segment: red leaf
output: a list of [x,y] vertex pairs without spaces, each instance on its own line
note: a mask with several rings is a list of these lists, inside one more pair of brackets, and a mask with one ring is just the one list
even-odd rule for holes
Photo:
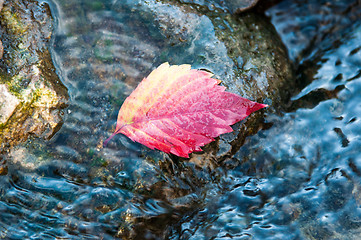
[[163,63],[141,82],[133,92],[124,102],[119,112],[116,129],[112,136],[106,140],[105,145],[115,134],[122,133],[134,141],[138,142],[152,149],[156,148],[167,153],[171,153],[183,157],[189,157],[188,154],[194,151],[201,151],[200,147],[213,141],[215,137],[232,131],[231,125],[243,119],[253,112],[267,106],[243,98],[236,94],[225,92],[225,87],[217,85],[221,82],[211,77],[211,73],[204,71],[192,69],[190,65],[175,65],[171,66],[167,63]]

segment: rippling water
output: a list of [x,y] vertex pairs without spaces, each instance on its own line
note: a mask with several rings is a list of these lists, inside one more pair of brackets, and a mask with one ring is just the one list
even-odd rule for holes
[[[122,102],[150,69],[169,58],[187,62],[187,58],[198,55],[183,55],[175,40],[173,46],[165,46],[161,39],[172,37],[152,26],[149,21],[152,11],[173,11],[177,14],[176,7],[149,4],[149,9],[135,1],[117,1],[55,0],[49,2],[58,26],[54,36],[52,53],[60,77],[69,90],[71,100],[62,129],[48,142],[32,139],[16,148],[8,155],[9,173],[0,177],[0,237],[11,239],[105,239],[124,238],[147,239],[358,239],[361,234],[361,93],[361,25],[358,1],[345,1],[338,6],[317,1],[306,1],[307,10],[321,5],[320,11],[305,13],[305,7],[297,4],[280,3],[266,11],[286,45],[298,71],[297,83],[299,91],[292,97],[287,110],[282,115],[268,114],[265,120],[271,127],[249,138],[233,158],[214,168],[200,167],[188,162],[171,162],[170,158],[157,151],[152,151],[119,135],[110,142],[107,148],[102,147],[103,140],[114,130],[117,112]],[[217,45],[205,45],[207,38],[195,39],[193,44],[200,49],[219,49]],[[227,56],[218,56],[226,64]],[[198,5],[209,5],[198,0]]]

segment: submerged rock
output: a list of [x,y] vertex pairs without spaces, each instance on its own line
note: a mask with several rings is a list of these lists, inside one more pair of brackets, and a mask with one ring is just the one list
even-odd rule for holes
[[0,41],[0,60],[2,58],[3,54],[3,46],[1,40]]
[[[76,136],[79,142],[87,141],[102,145],[101,134],[105,140],[115,126],[116,115],[123,101],[144,77],[163,62],[168,62],[173,65],[191,64],[193,68],[204,69],[213,73],[229,91],[236,93],[251,100],[271,105],[266,111],[275,112],[280,110],[292,91],[294,83],[292,67],[288,59],[287,52],[271,23],[261,14],[248,12],[238,16],[216,9],[212,11],[206,10],[193,3],[187,4],[176,1],[120,1],[92,4],[86,3],[83,8],[74,8],[74,3],[64,0],[64,16],[71,20],[59,31],[64,35],[59,38],[59,52],[65,53],[59,57],[63,62],[64,71],[76,77],[77,83],[70,81],[67,85],[96,86],[98,92],[93,92],[93,88],[88,89],[86,94],[79,89],[73,94],[79,97],[71,103],[82,108],[84,100],[89,104],[85,96],[89,96],[100,106],[112,105],[113,110],[105,111],[90,120],[83,123],[70,115],[68,119],[76,128]],[[214,143],[204,148],[207,152],[204,156],[197,154],[193,156],[209,159],[209,154],[218,161],[233,155],[244,142],[245,137],[256,132],[262,127],[263,116],[261,111],[250,116],[245,124],[234,125],[235,132],[221,136],[219,144]],[[93,122],[92,127],[103,121],[109,124],[108,129],[90,128],[89,122]],[[114,117],[103,118],[109,111],[114,111]],[[120,136],[119,135],[108,144],[110,148]],[[110,96],[108,102],[99,94]],[[96,80],[90,81],[88,76],[95,76]],[[122,144],[117,144],[117,148],[123,148]],[[88,134],[94,133],[93,138]],[[89,115],[86,109],[85,116]]]
[[[1,39],[0,41],[0,60],[2,58],[3,54],[3,47]],[[4,0],[0,0],[0,13],[1,11],[1,10],[3,6]]]
[[5,1],[0,14],[1,24],[0,33],[5,51],[3,57],[0,62],[0,122],[0,152],[4,152],[7,149],[27,139],[30,135],[43,138],[48,139],[59,129],[62,123],[62,109],[66,108],[68,96],[66,87],[61,82],[55,72],[48,48],[53,28],[53,22],[48,5],[37,1],[27,0]]
[[259,1],[260,0],[214,0],[210,1],[194,0],[178,0],[179,2],[184,3],[188,3],[194,4],[200,7],[207,7],[210,11],[214,10],[214,8],[218,8],[231,13],[241,13],[249,10],[255,7]]
[[[140,80],[161,63],[167,61],[171,64],[191,64],[193,68],[204,69],[214,73],[216,78],[220,79],[227,90],[241,95],[252,100],[271,105],[266,111],[273,112],[279,112],[287,100],[294,87],[294,77],[292,67],[285,48],[273,27],[264,16],[253,13],[246,13],[241,16],[236,16],[222,12],[203,11],[191,4],[181,4],[175,1],[164,3],[157,1],[129,1],[117,3],[114,7],[128,24],[119,33],[111,32],[118,28],[116,23],[109,21],[109,16],[107,12],[108,25],[104,35],[98,41],[95,47],[103,49],[96,51],[102,53],[113,52],[106,49],[122,49],[112,53],[119,57],[126,76],[124,80],[134,88]],[[216,141],[204,147],[204,152],[193,154],[190,161],[171,156],[172,160],[158,161],[162,177],[168,181],[157,180],[155,176],[150,177],[154,181],[150,181],[144,176],[140,177],[142,195],[146,195],[172,203],[172,207],[177,211],[184,208],[191,208],[212,186],[212,180],[222,175],[208,170],[217,162],[232,158],[244,142],[246,137],[257,132],[262,127],[263,117],[263,110],[247,118],[245,122],[234,125],[235,132],[223,135]],[[143,229],[145,224],[149,228],[148,216],[144,215],[138,216],[134,210],[127,214],[127,218],[131,224],[131,234],[140,238],[147,234],[156,234],[155,231],[142,232],[135,229]],[[117,136],[122,139],[122,143],[114,147],[118,149],[127,144],[131,145],[131,140]],[[123,36],[125,30],[128,35],[127,42],[114,36]],[[152,219],[161,219],[163,216],[156,216]],[[119,232],[120,236],[129,234]],[[131,38],[134,44],[128,44]],[[128,81],[130,75],[133,82]],[[147,154],[150,159],[152,154]],[[109,44],[112,40],[113,46]],[[115,140],[109,147],[113,146]]]
[[[283,1],[267,10],[265,14],[270,17],[272,22],[289,51],[290,58],[296,62],[303,64],[305,60],[319,54],[321,48],[325,51],[333,46],[329,44],[338,40],[340,31],[351,29],[356,22],[361,18],[361,2],[357,0],[331,1],[327,0],[307,0],[303,1],[293,0]],[[330,39],[330,41],[325,41],[325,39]],[[318,45],[317,49],[313,48]]]
[[230,9],[234,12],[237,13],[243,12],[252,8],[256,6],[256,4],[260,1],[258,0],[227,0],[229,1],[224,1],[225,3],[228,7]]
[[[171,5],[152,1],[146,4],[138,4],[135,11],[151,13],[141,15],[144,22],[155,22],[158,29],[149,28],[151,32],[158,31],[165,36],[164,44],[172,47],[165,47],[167,59],[166,60],[176,64],[189,63],[195,68],[205,69],[214,73],[216,78],[220,79],[227,90],[238,94],[251,100],[270,105],[265,111],[272,112],[280,112],[292,93],[295,81],[293,70],[285,47],[271,23],[263,15],[250,12],[237,16],[222,12],[215,13],[203,10],[192,4],[188,5],[175,3]],[[233,133],[222,135],[217,143],[210,144],[204,148],[205,153],[193,154],[194,161],[198,162],[207,159],[215,159],[220,162],[232,156],[243,144],[246,137],[257,132],[262,126],[263,116],[261,111],[248,117],[244,124],[235,124]],[[153,32],[151,36],[157,35]]]

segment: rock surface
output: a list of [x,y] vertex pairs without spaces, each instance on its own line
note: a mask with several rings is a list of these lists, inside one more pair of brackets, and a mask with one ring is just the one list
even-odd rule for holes
[[[216,78],[222,80],[228,91],[236,93],[251,100],[270,105],[266,112],[276,112],[282,110],[283,103],[287,101],[293,88],[294,78],[292,67],[288,60],[287,52],[275,30],[264,15],[251,12],[236,16],[224,11],[220,12],[216,9],[211,12],[206,4],[194,3],[185,4],[178,1],[134,1],[117,2],[110,4],[112,11],[102,11],[103,3],[83,5],[91,10],[76,8],[71,1],[64,2],[64,13],[71,21],[60,30],[67,36],[59,37],[62,54],[58,59],[63,59],[65,71],[77,76],[77,82],[70,81],[67,85],[93,85],[98,87],[89,89],[86,94],[99,103],[100,94],[109,94],[114,114],[113,121],[124,99],[128,96],[141,80],[162,63],[167,61],[171,64],[191,64],[193,68],[204,69],[214,73]],[[221,141],[210,146],[204,156],[209,159],[210,152],[219,160],[232,156],[243,143],[246,137],[262,128],[262,111],[251,115],[245,124],[234,125],[235,132],[221,137]],[[88,125],[74,119],[73,125],[78,129],[76,137],[81,141],[92,138],[88,141],[97,141],[86,132],[79,134]],[[93,83],[88,78],[80,79],[84,72],[97,76],[97,81]],[[106,119],[109,134],[115,126],[110,119]],[[106,121],[101,117],[109,112],[99,115],[100,120],[93,116],[91,123]],[[94,128],[94,136],[104,135],[100,128]],[[78,103],[75,98],[74,105],[83,106],[84,98]],[[77,89],[74,95],[83,96],[82,90]],[[103,101],[102,106],[110,103]],[[109,146],[115,143],[113,139]],[[99,92],[100,85],[103,93]],[[91,22],[91,26],[84,23]],[[72,121],[70,116],[67,121]],[[95,93],[93,89],[99,89]],[[78,64],[80,58],[82,63]]]
[[27,0],[5,1],[0,14],[1,24],[0,33],[5,52],[0,62],[0,137],[0,152],[3,152],[22,141],[26,140],[30,135],[43,138],[48,139],[59,129],[62,123],[62,110],[67,106],[67,90],[61,82],[56,74],[48,49],[53,28],[53,22],[48,5],[37,1]]
[[3,54],[3,46],[1,40],[0,41],[0,60],[2,58]]
[[[1,40],[0,41],[0,60],[2,58],[3,54],[3,46]],[[0,0],[0,13],[1,11],[1,10],[3,6],[4,0]]]
[[[274,28],[263,15],[250,12],[237,16],[227,13],[217,12],[216,15],[204,8],[199,8],[199,4],[195,5],[180,5],[175,2],[173,6],[157,3],[150,3],[138,8],[149,8],[152,13],[151,17],[159,24],[164,35],[168,37],[169,44],[177,46],[187,52],[182,58],[169,55],[178,65],[190,60],[194,68],[204,68],[214,73],[218,79],[222,80],[228,91],[236,93],[249,99],[270,105],[266,112],[280,112],[292,93],[295,82],[293,70],[288,58],[288,54],[286,49]],[[222,161],[232,156],[243,144],[246,137],[258,131],[262,126],[262,111],[254,114],[247,118],[244,124],[234,124],[235,131],[221,136],[219,142],[205,148],[204,154],[193,154],[195,162],[201,159],[216,159]],[[174,11],[178,14],[168,14]],[[146,22],[151,20],[145,18]]]
[[240,13],[250,9],[256,6],[256,4],[260,1],[258,0],[228,0],[223,2],[225,2],[225,3],[228,7],[230,9],[234,12],[236,13]]
[[[132,79],[134,87],[149,71],[165,61],[175,64],[189,63],[195,68],[207,70],[214,73],[216,78],[221,79],[223,85],[227,86],[227,90],[241,95],[252,100],[271,105],[266,111],[271,113],[281,111],[294,87],[294,77],[292,67],[288,59],[287,52],[285,48],[273,27],[264,16],[254,13],[245,13],[241,16],[235,16],[225,12],[213,12],[194,4],[180,4],[176,1],[164,3],[157,1],[134,1],[118,3],[116,8],[122,13],[132,11],[139,14],[130,15],[128,20],[127,31],[135,40],[134,47],[126,48],[122,56],[122,62],[125,76],[135,72]],[[193,154],[190,159],[183,159],[173,156],[159,163],[162,174],[167,181],[157,181],[152,172],[145,178],[140,178],[141,187],[137,187],[136,192],[144,191],[152,198],[163,199],[177,209],[192,205],[192,201],[197,201],[197,197],[191,198],[193,191],[187,186],[188,181],[201,186],[203,192],[208,188],[209,179],[219,175],[208,171],[216,166],[217,162],[230,160],[244,143],[247,136],[255,133],[263,127],[263,111],[259,111],[248,118],[245,122],[234,125],[235,132],[223,135],[216,141],[203,148],[205,152]],[[129,236],[138,237],[148,234],[140,230],[148,217],[138,218],[136,209],[130,209],[125,222],[130,225],[130,233],[119,229],[119,236]],[[110,23],[107,27],[102,21],[102,27],[106,26],[109,30],[104,38],[115,39],[109,32],[114,29]],[[122,139],[122,144],[117,144],[113,147],[118,149],[131,140],[117,136]],[[132,51],[136,52],[141,58],[133,64]],[[96,46],[105,46],[106,39],[101,39]],[[118,45],[125,44],[118,39]],[[195,170],[194,165],[203,170]],[[148,159],[153,157],[147,153]],[[141,39],[145,44],[138,43]],[[108,148],[112,148],[113,141]],[[103,49],[102,53],[108,52]]]
[[179,2],[184,3],[197,5],[202,7],[206,7],[211,11],[217,8],[227,11],[231,13],[241,13],[251,9],[255,7],[259,1],[260,0],[215,0],[209,1],[189,0],[179,0]]

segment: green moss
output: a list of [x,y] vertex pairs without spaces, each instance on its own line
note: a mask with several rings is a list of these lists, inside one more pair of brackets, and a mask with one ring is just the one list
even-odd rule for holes
[[18,15],[17,17],[17,13],[12,13],[9,8],[4,8],[1,13],[2,22],[5,22],[8,30],[9,30],[15,35],[21,35],[25,33],[26,33],[27,29],[26,25],[25,25],[20,21]]
[[100,157],[96,157],[92,159],[92,164],[90,164],[94,167],[101,166],[101,167],[105,167],[109,164],[108,163],[104,158]]
[[97,154],[98,152],[97,150],[93,148],[89,148],[88,150],[87,148],[87,158],[91,160],[91,165],[94,167],[106,167],[108,164],[108,162],[103,158]]
[[33,105],[34,103],[39,101],[43,96],[43,93],[41,89],[34,89],[36,90],[32,93],[32,97],[31,102]]
[[24,83],[24,78],[21,76],[17,75],[10,79],[11,80],[6,81],[6,83],[8,86],[9,91],[14,95],[21,99],[22,99],[21,91],[25,88],[22,85],[23,81]]
[[91,158],[95,155],[96,151],[92,148],[89,148],[87,151],[88,156]]
[[100,10],[104,9],[104,3],[101,1],[88,1],[87,0],[86,5],[87,3],[90,8],[91,9],[97,11],[95,10]]
[[120,107],[124,102],[127,97],[127,95],[124,95],[125,90],[126,92],[127,86],[122,82],[118,82],[116,83],[115,83],[113,88],[110,89],[110,96],[118,96],[116,97],[111,97],[110,99],[111,105],[115,107],[116,108]]
[[98,45],[96,49],[95,47],[94,53],[96,58],[101,61],[113,61],[114,59],[114,54],[112,51],[112,47],[114,44],[112,40],[107,39],[103,41],[98,41]]

